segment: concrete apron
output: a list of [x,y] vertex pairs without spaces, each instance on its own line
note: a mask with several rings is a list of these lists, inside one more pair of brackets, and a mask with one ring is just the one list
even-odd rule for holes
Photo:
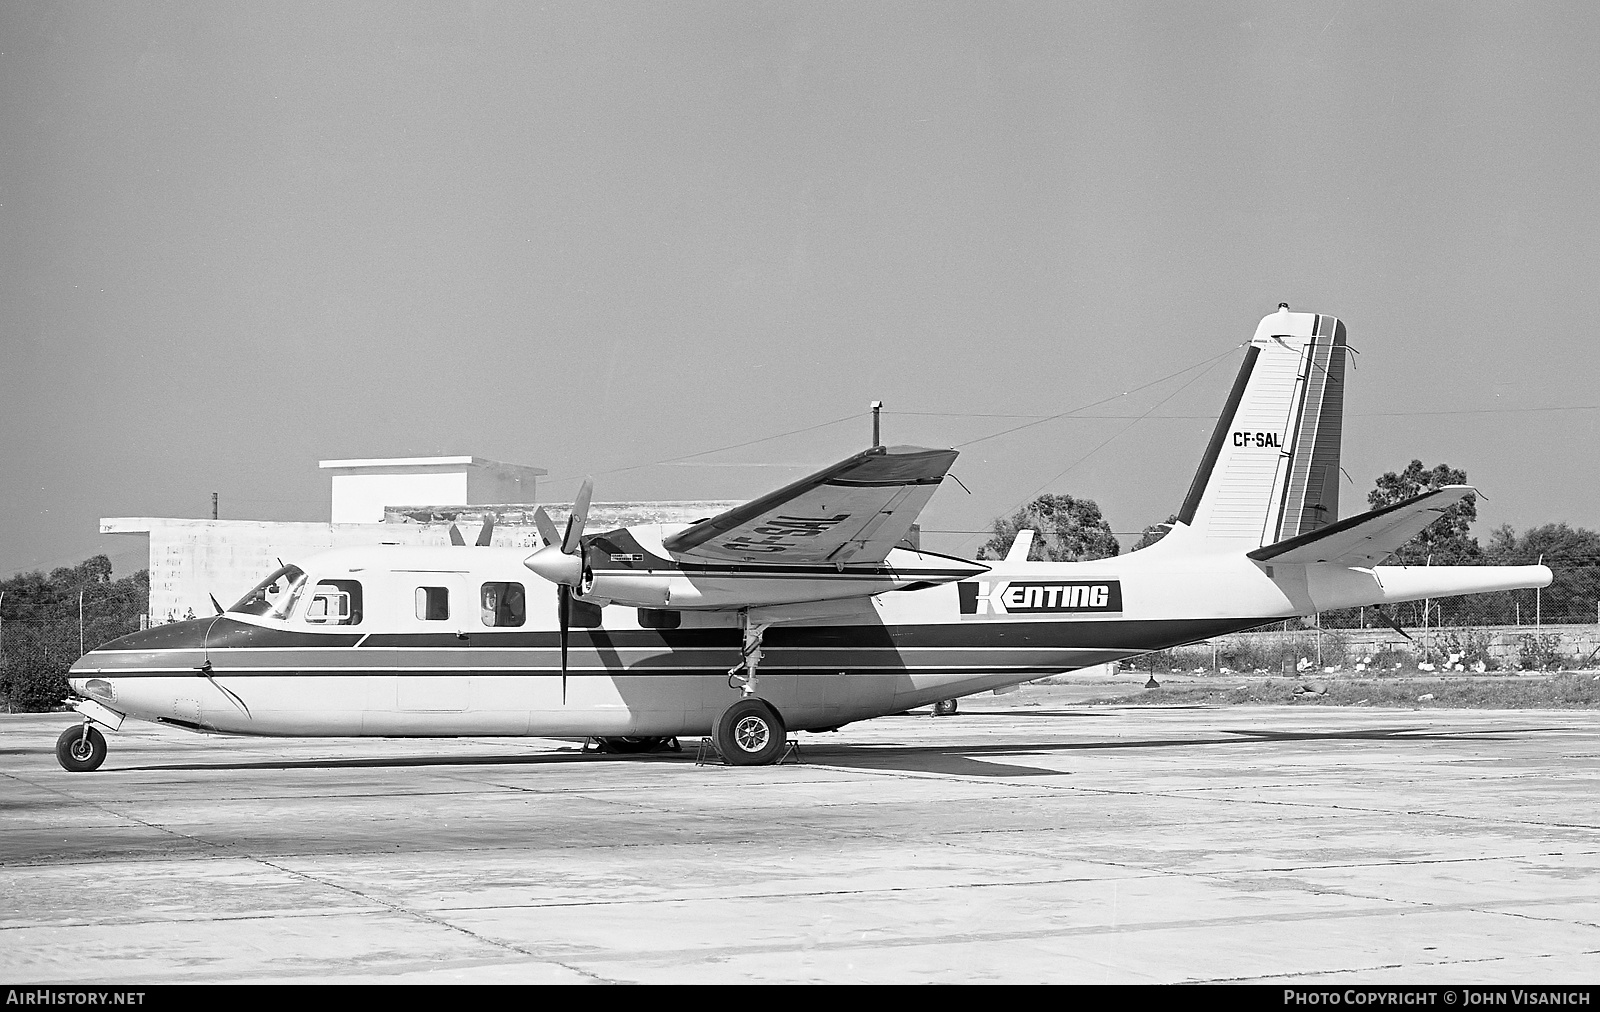
[[65,715],[0,716],[6,816],[0,826],[0,976],[65,983],[221,981],[617,982],[1226,981],[1496,982],[1592,980],[1600,968],[1600,826],[1592,796],[1600,761],[1600,718],[1585,712],[1428,711],[1278,707],[1080,709],[1067,702],[1022,707],[1005,695],[966,702],[955,718],[916,713],[803,737],[801,764],[753,769],[694,765],[694,751],[639,757],[579,756],[574,745],[544,740],[276,740],[207,738],[141,724],[113,737],[106,767],[91,775],[62,772],[51,751]]

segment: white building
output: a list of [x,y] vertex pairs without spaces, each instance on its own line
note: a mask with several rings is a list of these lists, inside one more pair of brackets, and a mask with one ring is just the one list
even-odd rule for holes
[[[157,624],[214,613],[212,596],[225,608],[277,567],[331,548],[377,544],[449,545],[451,524],[456,525],[469,545],[477,538],[485,514],[495,516],[492,546],[536,548],[539,542],[534,524],[535,481],[545,470],[467,456],[322,461],[319,466],[332,472],[331,523],[131,517],[101,518],[100,533],[143,535],[149,537],[150,621]],[[592,503],[587,529],[601,531],[639,523],[684,523],[718,514],[739,501]],[[549,504],[545,507],[560,529],[564,526],[571,504]]]

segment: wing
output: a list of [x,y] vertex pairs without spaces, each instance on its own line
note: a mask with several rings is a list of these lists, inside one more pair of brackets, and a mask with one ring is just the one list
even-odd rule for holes
[[1446,486],[1388,506],[1352,517],[1302,535],[1247,553],[1252,559],[1285,563],[1331,563],[1349,565],[1372,565],[1379,562],[1440,517],[1444,511],[1475,491],[1471,486]]
[[691,526],[663,540],[664,547],[677,556],[694,561],[806,565],[881,563],[906,534],[958,455],[957,451],[900,446],[871,448],[758,499]]

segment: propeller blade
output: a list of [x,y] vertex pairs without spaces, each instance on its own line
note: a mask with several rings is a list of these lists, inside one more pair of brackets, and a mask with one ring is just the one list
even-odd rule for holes
[[486,513],[483,518],[483,522],[482,527],[475,543],[477,547],[486,547],[490,545],[493,530],[495,525],[494,516],[492,513]]
[[558,584],[556,588],[557,594],[557,611],[560,646],[563,705],[567,699],[567,681],[571,594],[570,590],[565,584]]
[[535,523],[542,542],[545,547],[557,544],[562,539],[554,523],[542,506],[535,509],[534,517]]
[[562,552],[569,555],[578,554],[581,549],[581,539],[589,510],[593,487],[593,479],[591,475],[585,479],[574,502],[562,543]]
[[455,546],[465,546],[464,538],[458,527],[453,522],[449,529],[449,539],[451,544]]

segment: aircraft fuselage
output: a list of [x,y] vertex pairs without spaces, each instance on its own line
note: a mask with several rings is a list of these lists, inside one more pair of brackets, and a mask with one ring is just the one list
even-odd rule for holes
[[[383,547],[332,552],[306,562],[305,586],[355,589],[359,609],[342,624],[312,618],[310,592],[284,618],[231,612],[134,633],[88,653],[70,672],[73,691],[131,717],[207,731],[260,735],[406,735],[667,736],[706,734],[719,714],[742,695],[727,674],[739,662],[742,633],[738,612],[595,607],[573,620],[566,673],[562,673],[554,593],[524,567],[524,549]],[[1387,601],[1381,573],[1428,573],[1311,566],[1264,566],[1235,555],[1174,555],[1157,546],[1128,556],[1085,563],[1001,562],[966,580],[838,602],[828,618],[776,625],[767,632],[758,688],[792,730],[821,729],[1181,644],[1324,608]],[[527,601],[517,626],[484,602],[509,590]],[[897,550],[889,560],[903,570],[949,563],[940,557]]]

